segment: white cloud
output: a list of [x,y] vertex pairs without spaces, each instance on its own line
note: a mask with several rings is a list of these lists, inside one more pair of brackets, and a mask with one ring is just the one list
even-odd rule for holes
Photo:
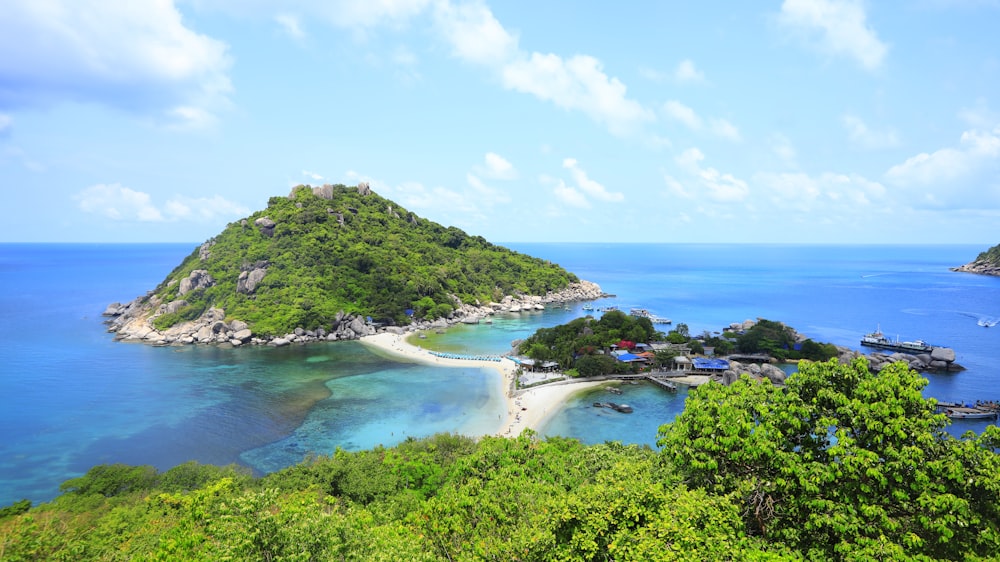
[[452,47],[454,55],[466,61],[478,64],[491,65],[501,64],[510,59],[517,50],[518,38],[507,31],[496,19],[489,8],[481,2],[472,2],[456,5],[446,1],[435,3],[434,17],[438,28]]
[[705,158],[704,154],[697,148],[689,148],[674,159],[680,169],[687,174],[687,186],[670,176],[664,176],[669,188],[676,193],[692,197],[702,195],[714,201],[722,203],[731,203],[744,201],[749,194],[749,187],[746,182],[728,173],[723,173],[712,167],[702,167],[701,163]]
[[899,140],[896,131],[892,129],[882,132],[870,130],[863,120],[855,115],[845,114],[841,119],[843,126],[847,129],[850,140],[861,147],[869,149],[882,149],[895,147],[899,145]]
[[709,122],[712,133],[721,138],[737,142],[742,140],[741,135],[737,127],[725,119],[719,118],[712,118]]
[[305,170],[302,170],[301,174],[314,181],[320,181],[324,179],[324,177],[317,173]]
[[552,191],[558,200],[567,205],[578,208],[590,208],[591,204],[584,194],[575,188],[568,186],[563,180],[557,180]]
[[522,58],[505,65],[502,70],[502,80],[505,87],[525,93],[529,93],[565,109],[580,110],[596,121],[605,125],[613,134],[624,135],[633,132],[644,122],[654,119],[653,114],[637,102],[627,98],[625,85],[616,78],[608,77],[603,71],[601,63],[594,57],[579,55],[564,59],[554,54],[533,53],[529,58]]
[[677,82],[686,83],[705,82],[704,74],[696,68],[694,62],[689,59],[685,59],[679,63],[674,72],[674,77]]
[[880,41],[876,33],[867,23],[867,15],[863,3],[859,0],[784,0],[778,19],[780,23],[801,35],[818,49],[833,55],[843,55],[853,58],[867,70],[875,70],[880,67],[888,51],[888,46]]
[[676,100],[668,100],[662,107],[663,112],[669,119],[679,122],[694,132],[701,132],[706,131],[720,138],[737,142],[742,139],[738,128],[727,120],[720,118],[709,118],[707,128],[703,119],[691,108]]
[[619,202],[624,200],[624,194],[617,192],[609,192],[605,186],[589,178],[585,172],[578,166],[578,162],[572,158],[566,158],[563,162],[563,167],[569,170],[579,191],[593,198],[608,202]]
[[700,131],[703,126],[702,120],[693,109],[675,100],[669,100],[663,104],[663,110],[667,117],[673,120],[681,123],[693,131]]
[[114,184],[99,184],[86,188],[74,197],[82,211],[99,215],[114,220],[138,221],[143,222],[159,222],[165,220],[162,214],[151,202],[150,194],[133,190],[116,183]]
[[212,222],[219,217],[237,217],[249,215],[252,211],[244,206],[226,199],[218,195],[211,197],[198,197],[194,198],[179,196],[167,201],[164,207],[164,214],[171,220],[192,220],[200,222]]
[[4,135],[11,129],[12,125],[12,119],[9,114],[0,113],[0,135]]
[[187,197],[176,197],[166,202],[162,210],[153,204],[151,196],[147,193],[139,191],[115,183],[93,185],[77,193],[73,198],[82,211],[118,221],[153,222],[178,221],[211,221],[219,217],[240,216],[249,214],[250,210],[244,206],[227,200],[220,196],[191,198]]
[[279,24],[283,32],[296,41],[302,41],[306,36],[305,32],[302,28],[299,19],[297,15],[286,13],[282,13],[274,16],[275,21]]
[[1000,125],[990,131],[972,130],[963,132],[958,147],[946,147],[931,153],[920,153],[897,165],[892,166],[885,174],[886,181],[902,189],[905,197],[917,204],[935,208],[981,208],[986,205],[1000,204],[1000,138]]
[[474,193],[473,194],[478,204],[490,208],[497,204],[508,203],[511,201],[510,196],[499,190],[488,186],[478,177],[471,173],[467,173],[467,181]]
[[517,172],[511,163],[501,156],[492,152],[488,152],[485,156],[485,168],[481,171],[485,176],[495,179],[502,179],[507,180],[517,178]]
[[827,172],[814,177],[804,173],[765,173],[755,174],[753,181],[770,200],[775,207],[791,209],[804,213],[816,213],[828,218],[835,216],[839,217],[869,211],[873,203],[879,203],[884,200],[886,193],[885,187],[879,183],[871,181],[857,174],[842,174]]
[[0,75],[5,83],[0,92],[0,106],[46,106],[65,101],[91,101],[131,110],[187,119],[197,109],[200,113],[194,117],[205,123],[204,114],[225,106],[231,86],[227,72],[231,64],[225,43],[187,28],[171,0],[112,0],[90,3],[67,0],[13,0],[0,3],[0,52],[18,55],[0,57]]

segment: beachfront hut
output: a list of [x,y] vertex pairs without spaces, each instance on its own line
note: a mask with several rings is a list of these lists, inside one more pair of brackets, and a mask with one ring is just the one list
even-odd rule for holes
[[676,356],[672,359],[671,370],[677,371],[687,372],[693,370],[693,365],[692,360],[685,356],[681,355],[680,356]]

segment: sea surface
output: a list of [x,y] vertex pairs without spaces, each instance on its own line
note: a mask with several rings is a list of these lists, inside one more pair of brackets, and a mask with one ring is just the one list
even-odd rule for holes
[[[150,464],[162,469],[190,460],[219,464],[238,463],[263,474],[293,464],[309,454],[329,454],[338,447],[356,450],[446,431],[477,435],[495,432],[505,411],[499,375],[492,369],[449,369],[399,362],[352,341],[280,348],[162,347],[115,342],[99,316],[109,302],[129,300],[153,288],[198,245],[0,244],[0,507],[22,498],[45,502],[58,494],[59,484],[100,463]],[[513,249],[558,263],[616,296],[599,303],[644,308],[688,325],[691,334],[720,331],[731,323],[760,317],[784,322],[813,339],[858,348],[859,337],[880,327],[887,335],[954,348],[965,372],[929,375],[925,395],[950,400],[1000,399],[1000,327],[984,328],[1000,319],[1000,278],[950,272],[947,268],[968,262],[988,246],[687,245],[651,244],[510,244]],[[623,385],[620,400],[636,408],[630,415],[590,406],[593,401],[612,399],[604,388],[581,392],[541,428],[542,434],[571,436],[591,444],[611,440],[655,446],[657,428],[682,412],[687,389],[672,394],[648,385]],[[463,353],[502,353],[538,328],[561,324],[586,313],[577,303],[536,312],[499,316],[492,324],[460,325],[424,340],[426,347]],[[982,430],[983,421],[955,423],[952,433]]]

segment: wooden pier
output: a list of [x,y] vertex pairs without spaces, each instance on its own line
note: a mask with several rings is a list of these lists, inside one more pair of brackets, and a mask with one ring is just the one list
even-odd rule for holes
[[669,391],[673,392],[677,392],[677,386],[672,382],[664,379],[651,376],[646,376],[645,379]]

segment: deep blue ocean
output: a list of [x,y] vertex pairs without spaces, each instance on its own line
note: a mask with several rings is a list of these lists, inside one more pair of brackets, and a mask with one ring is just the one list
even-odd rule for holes
[[[441,368],[403,363],[377,355],[354,341],[281,348],[161,347],[114,342],[99,314],[112,301],[127,301],[156,286],[197,245],[26,245],[2,244],[0,254],[0,507],[22,498],[44,502],[58,494],[58,484],[100,463],[151,464],[162,469],[190,460],[219,464],[240,463],[262,474],[292,464],[307,454],[394,444],[408,437],[448,431],[477,435],[496,431],[504,408],[495,371]],[[640,307],[687,324],[693,334],[719,331],[732,322],[761,317],[784,322],[814,339],[857,348],[860,336],[880,326],[885,334],[954,348],[966,372],[930,375],[926,395],[948,400],[1000,399],[1000,329],[979,326],[1000,319],[1000,278],[950,272],[947,268],[968,262],[988,246],[872,246],[593,244],[510,244],[513,249],[554,261],[617,296],[605,302],[623,308]],[[635,407],[635,414],[625,415],[589,406],[604,390],[581,393],[541,429],[543,434],[575,437],[589,443],[613,440],[655,446],[657,428],[681,412],[686,390],[673,394],[643,385],[625,387],[622,399]],[[501,353],[539,327],[557,325],[584,314],[579,303],[561,308],[499,317],[491,324],[461,325],[432,340],[439,349],[470,353]],[[955,424],[953,433],[983,428],[982,421]]]

